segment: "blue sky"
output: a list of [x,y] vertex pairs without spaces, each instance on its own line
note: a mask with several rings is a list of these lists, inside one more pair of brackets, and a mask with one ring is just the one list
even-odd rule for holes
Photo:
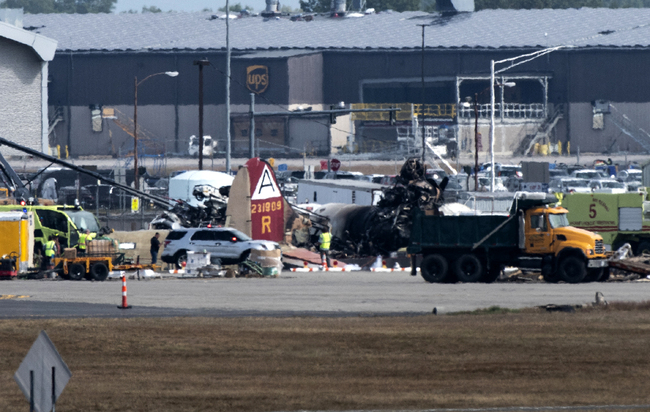
[[[200,11],[206,8],[209,8],[215,11],[219,8],[225,6],[225,0],[216,1],[212,0],[118,0],[114,10],[118,13],[132,9],[133,10],[141,11],[143,6],[155,6],[164,11]],[[229,4],[233,5],[240,2],[244,6],[248,5],[252,7],[257,11],[263,10],[266,6],[265,0],[229,0]],[[281,6],[288,5],[295,9],[299,7],[299,0],[280,0]]]

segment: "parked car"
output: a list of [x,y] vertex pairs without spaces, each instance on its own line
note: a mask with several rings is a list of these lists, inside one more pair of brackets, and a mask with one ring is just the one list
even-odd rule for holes
[[[199,149],[199,138],[193,134],[189,139],[188,154],[193,157],[198,157]],[[213,152],[213,142],[211,136],[204,135],[203,140],[203,156],[212,156]]]
[[589,186],[594,193],[626,193],[628,190],[626,184],[618,181],[614,179],[601,179],[597,180],[593,180],[589,182]]
[[322,178],[322,179],[326,179],[339,180],[343,179],[348,180],[355,180],[357,175],[358,176],[362,174],[361,173],[342,171],[328,171]]
[[591,189],[589,186],[589,181],[582,179],[574,178],[568,177],[570,178],[558,178],[552,179],[549,183],[549,193],[591,193]]
[[381,179],[380,184],[386,186],[392,186],[396,183],[397,179],[397,176],[395,175],[386,175]]
[[522,167],[517,165],[499,165],[497,168],[495,165],[495,169],[497,169],[497,175],[505,179],[512,176],[520,178],[523,178]]
[[556,178],[567,177],[569,176],[568,172],[566,168],[554,168],[556,169],[551,169],[549,170],[549,174],[550,178]]
[[356,178],[357,180],[369,182],[374,183],[380,183],[384,175],[378,174],[372,174],[368,175],[364,175],[358,176]]
[[425,173],[426,177],[427,178],[435,180],[439,184],[444,178],[448,176],[448,174],[442,169],[427,169]]
[[582,169],[578,170],[574,170],[569,176],[574,178],[591,180],[596,179],[607,178],[610,177],[600,171],[593,169]]
[[627,170],[623,170],[618,172],[617,176],[617,180],[621,182],[625,182],[626,183],[636,181],[641,182],[642,180],[642,171],[637,169],[629,169]]
[[[480,176],[479,174],[478,181],[479,187],[477,191],[486,192],[490,192],[491,182],[491,176]],[[494,182],[494,192],[508,192],[508,190],[505,186],[501,177],[495,177]],[[470,185],[473,185],[473,181],[470,177]]]
[[247,259],[251,250],[275,250],[281,248],[276,242],[264,240],[254,240],[245,234],[233,228],[222,227],[220,228],[185,228],[171,231],[167,236],[164,242],[164,249],[161,256],[161,260],[166,263],[175,264],[177,268],[181,268],[187,260],[187,251],[194,251],[200,252],[204,250],[211,253],[211,258],[219,258],[224,263],[239,263]]
[[522,186],[523,180],[524,179],[516,175],[512,175],[512,176],[507,177],[505,181],[505,185],[509,192],[515,192],[520,191]]

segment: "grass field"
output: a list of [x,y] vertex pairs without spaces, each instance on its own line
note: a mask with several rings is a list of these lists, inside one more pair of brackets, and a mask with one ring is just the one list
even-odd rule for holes
[[398,317],[312,318],[176,318],[25,320],[0,320],[0,411],[26,411],[29,406],[12,377],[40,330],[45,329],[74,375],[57,403],[57,411],[250,411],[470,408],[476,407],[650,404],[650,311],[647,304],[580,310],[575,313],[550,313],[534,309],[518,312],[494,310],[459,315]]

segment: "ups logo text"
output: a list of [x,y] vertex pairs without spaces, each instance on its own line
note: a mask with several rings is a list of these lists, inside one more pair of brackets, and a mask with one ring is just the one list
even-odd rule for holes
[[247,72],[246,83],[247,87],[250,91],[258,94],[264,92],[267,88],[269,84],[268,66],[256,65],[247,67]]

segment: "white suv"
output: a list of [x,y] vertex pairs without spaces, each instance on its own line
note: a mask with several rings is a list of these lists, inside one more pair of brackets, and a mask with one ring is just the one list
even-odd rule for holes
[[245,234],[233,228],[186,228],[170,231],[164,242],[164,249],[160,259],[165,263],[174,264],[180,269],[186,261],[188,251],[201,252],[205,251],[211,253],[211,257],[221,259],[222,263],[238,263],[247,259],[251,249],[264,250],[270,250],[281,249],[277,242],[263,240],[254,240]]

